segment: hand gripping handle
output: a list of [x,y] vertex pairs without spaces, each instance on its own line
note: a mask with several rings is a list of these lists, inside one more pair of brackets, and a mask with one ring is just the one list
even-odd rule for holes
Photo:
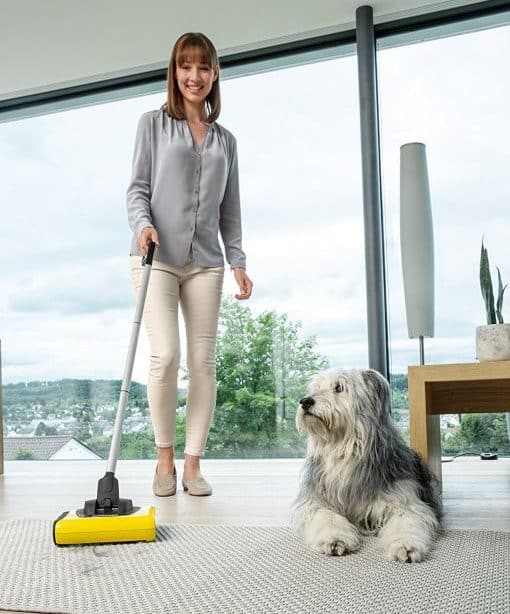
[[149,264],[147,265],[152,265],[153,257],[156,244],[152,240],[149,244],[148,249],[146,254],[143,258],[142,261],[142,265]]

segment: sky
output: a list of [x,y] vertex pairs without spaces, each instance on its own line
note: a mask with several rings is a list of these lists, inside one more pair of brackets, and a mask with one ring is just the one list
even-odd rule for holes
[[[127,224],[126,199],[137,120],[144,111],[158,108],[164,100],[163,85],[160,93],[0,124],[0,177],[2,184],[0,239],[4,248],[1,268],[0,321],[3,383],[69,378],[122,378],[134,310],[134,297],[129,274],[130,231]],[[302,323],[300,337],[316,336],[318,350],[334,367],[368,367],[365,272],[357,75],[355,56],[221,81],[222,111],[218,121],[236,136],[238,146],[244,249],[247,255],[247,272],[255,284],[251,300],[241,303],[255,315],[272,309]],[[407,337],[399,241],[399,155],[401,144],[417,140],[426,144],[435,244],[435,338],[425,340],[426,362],[469,362],[475,360],[475,329],[486,317],[477,278],[482,234],[494,273],[497,264],[505,281],[510,281],[508,147],[510,140],[510,30],[509,26],[379,51],[378,55],[383,196],[392,372],[405,372],[409,364],[418,364],[418,342]],[[148,340],[142,330],[132,379],[145,384],[149,353]],[[233,296],[237,287],[227,267],[223,294]],[[509,295],[502,312],[510,322]]]

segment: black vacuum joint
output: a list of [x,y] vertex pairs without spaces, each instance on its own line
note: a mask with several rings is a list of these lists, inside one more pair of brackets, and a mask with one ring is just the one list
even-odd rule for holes
[[104,476],[98,481],[97,496],[97,500],[90,500],[86,501],[83,510],[84,516],[88,517],[98,515],[123,515],[133,513],[133,507],[131,499],[119,499],[119,488],[118,481],[113,472],[106,472]]

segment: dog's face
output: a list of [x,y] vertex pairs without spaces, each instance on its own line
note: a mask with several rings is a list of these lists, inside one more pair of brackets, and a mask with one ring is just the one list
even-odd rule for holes
[[337,441],[346,437],[358,436],[363,420],[381,420],[385,414],[389,412],[390,399],[389,386],[384,377],[374,370],[352,370],[330,369],[319,373],[312,379],[308,387],[307,394],[300,402],[296,414],[296,425],[298,429],[327,441]]

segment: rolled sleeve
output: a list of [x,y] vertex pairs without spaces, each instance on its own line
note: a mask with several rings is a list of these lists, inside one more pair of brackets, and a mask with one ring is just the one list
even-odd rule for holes
[[131,180],[127,189],[127,210],[129,226],[135,235],[139,235],[143,229],[148,226],[153,226],[152,221],[150,205],[151,201],[151,136],[150,113],[144,113],[139,120],[136,134],[134,151],[132,163],[132,175]]
[[219,224],[220,232],[225,248],[225,255],[231,269],[239,267],[246,268],[246,256],[242,248],[241,208],[240,203],[237,142],[234,137],[232,156],[224,195],[220,207],[220,215]]

